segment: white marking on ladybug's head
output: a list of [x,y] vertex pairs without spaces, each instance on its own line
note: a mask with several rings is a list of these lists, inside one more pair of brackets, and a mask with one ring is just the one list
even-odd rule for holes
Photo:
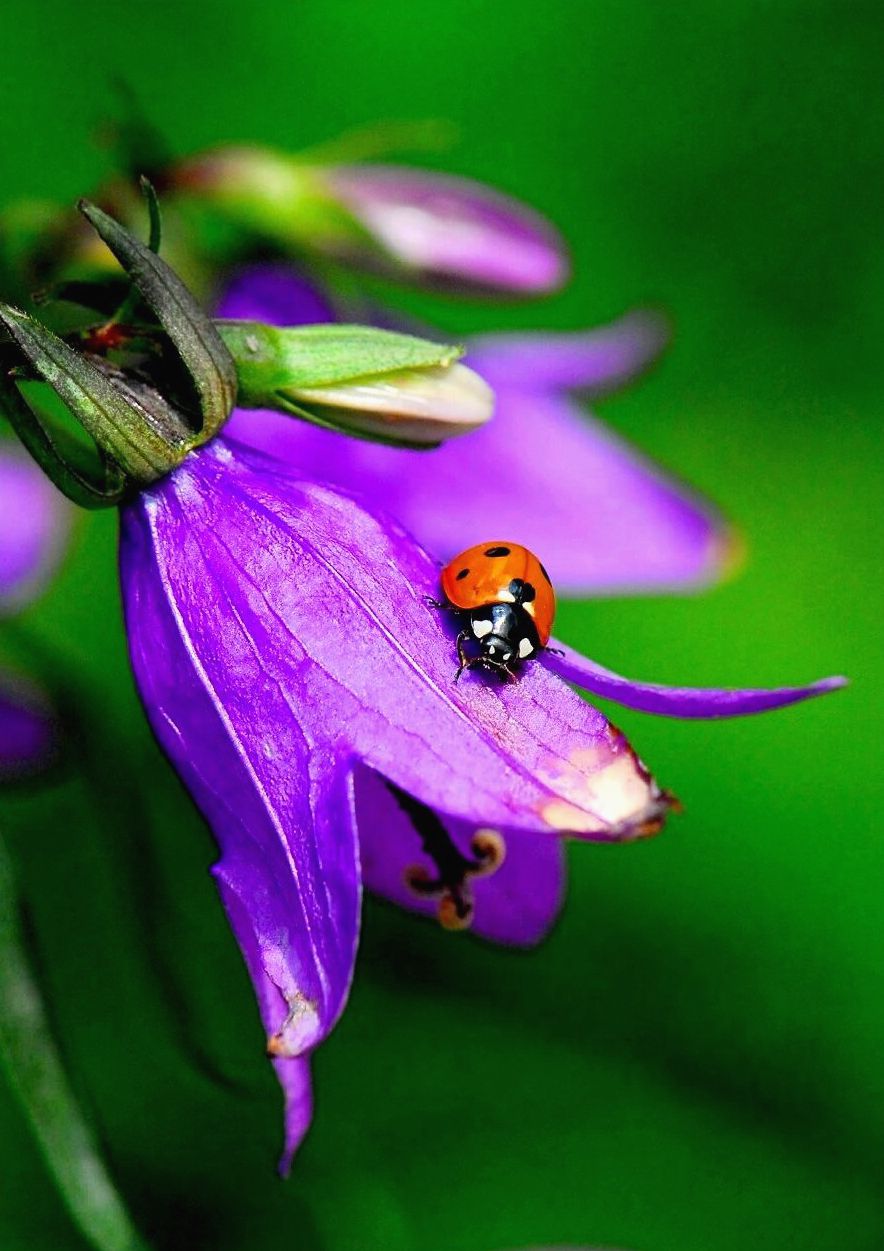
[[500,590],[495,597],[497,602],[504,603],[516,603],[515,596],[508,590]]
[[534,618],[536,614],[535,606],[534,602],[522,603],[523,610],[528,613],[528,615]]
[[534,647],[531,641],[527,638],[522,638],[519,643],[518,652],[520,658],[525,659],[533,653]]
[[507,662],[512,659],[512,651],[507,651],[502,654],[501,661]]
[[471,628],[473,633],[476,638],[481,638],[492,632],[493,626],[491,621],[479,619],[471,621]]

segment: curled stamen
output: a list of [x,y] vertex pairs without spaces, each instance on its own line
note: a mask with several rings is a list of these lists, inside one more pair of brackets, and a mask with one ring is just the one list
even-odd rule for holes
[[407,866],[404,875],[405,883],[417,896],[438,898],[437,916],[444,928],[452,930],[467,929],[472,921],[475,907],[470,882],[472,878],[489,876],[499,868],[505,857],[505,842],[497,831],[483,828],[476,831],[470,845],[475,860],[464,856],[454,843],[437,814],[392,783],[387,782],[387,787],[420,836],[424,851],[435,862],[437,873],[434,877],[426,867],[419,865]]
[[477,867],[472,870],[469,875],[474,877],[489,876],[498,870],[504,862],[506,855],[506,846],[504,840],[498,831],[488,828],[481,828],[474,833],[471,842],[471,848],[478,861]]
[[404,878],[408,886],[415,894],[429,896],[437,895],[444,886],[439,878],[432,878],[425,867],[420,865],[411,865],[404,870]]
[[440,899],[437,910],[438,919],[443,928],[452,931],[468,929],[471,925],[474,913],[474,904],[473,899],[445,891]]

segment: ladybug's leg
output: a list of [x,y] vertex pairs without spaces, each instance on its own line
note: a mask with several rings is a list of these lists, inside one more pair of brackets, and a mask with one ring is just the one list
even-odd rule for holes
[[459,662],[459,666],[455,674],[454,681],[457,682],[463,671],[472,667],[475,663],[475,659],[469,657],[465,649],[465,642],[470,636],[469,629],[463,629],[456,638],[456,645]]
[[491,667],[501,674],[505,681],[511,684],[518,680],[517,675],[504,663],[492,663]]
[[564,656],[566,654],[562,649],[554,647],[544,646],[541,650],[560,656]]
[[511,683],[516,682],[518,678],[517,674],[504,662],[497,661],[486,656],[482,656],[478,661],[482,667],[492,670],[500,675],[506,682]]
[[461,610],[451,603],[440,601],[429,595],[424,595],[422,598],[427,606],[450,612],[460,612]]

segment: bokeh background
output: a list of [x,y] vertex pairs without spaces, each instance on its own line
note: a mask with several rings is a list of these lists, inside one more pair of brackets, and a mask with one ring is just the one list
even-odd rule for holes
[[[616,710],[616,719],[686,807],[659,839],[628,847],[572,846],[570,903],[551,940],[531,955],[494,950],[369,902],[355,992],[341,1025],[316,1058],[317,1119],[287,1184],[274,1175],[281,1111],[249,985],[208,876],[212,842],[144,729],[128,675],[116,593],[113,517],[83,517],[61,576],[43,601],[0,639],[0,654],[50,679],[81,712],[76,757],[53,790],[4,798],[2,814],[28,901],[34,948],[66,1059],[131,1209],[156,1248],[471,1251],[554,1243],[596,1243],[649,1251],[872,1251],[884,1246],[884,980],[882,930],[880,530],[884,252],[882,248],[884,22],[880,5],[819,0],[591,0],[449,0],[444,6],[358,0],[256,0],[104,7],[6,0],[0,106],[0,199],[39,194],[69,202],[95,186],[109,167],[93,136],[120,107],[113,80],[128,80],[176,151],[234,138],[297,147],[378,118],[444,118],[456,124],[460,141],[422,162],[479,177],[533,202],[558,223],[573,246],[576,278],[566,292],[535,305],[493,306],[409,295],[402,306],[450,330],[591,325],[647,300],[671,310],[678,332],[664,364],[640,385],[601,406],[610,425],[719,502],[749,543],[739,576],[704,596],[599,601],[562,607],[559,633],[620,672],[675,682],[767,685],[848,671],[852,688],[822,701],[739,723],[683,724]],[[0,1246],[6,1251],[81,1248],[13,1100],[0,1088]]]

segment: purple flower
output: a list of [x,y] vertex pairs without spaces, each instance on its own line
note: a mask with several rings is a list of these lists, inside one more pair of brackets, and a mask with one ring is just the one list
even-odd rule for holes
[[452,286],[529,296],[557,289],[568,277],[568,262],[561,237],[543,217],[525,205],[475,180],[416,168],[378,164],[317,165],[269,148],[226,146],[185,159],[165,172],[164,181],[181,196],[202,199],[245,231],[254,232],[287,252],[316,252],[371,269]]
[[523,295],[535,295],[559,288],[569,275],[562,239],[540,215],[518,202],[470,179],[408,167],[371,164],[335,166],[324,172],[325,182],[365,230],[381,245],[394,261],[430,278]]
[[[67,505],[28,456],[15,445],[3,443],[0,449],[0,613],[8,613],[23,606],[38,592],[53,567],[61,549],[67,517]],[[0,782],[19,777],[43,766],[51,755],[54,745],[54,734],[51,714],[42,696],[29,685],[0,673]]]
[[[435,554],[447,558],[491,533],[502,534],[541,553],[559,592],[577,595],[684,588],[705,584],[719,574],[730,552],[726,530],[715,511],[657,469],[580,408],[571,391],[602,392],[627,380],[654,359],[665,338],[664,325],[654,314],[635,313],[596,331],[558,334],[484,336],[470,345],[468,363],[495,388],[497,401],[494,419],[465,443],[444,446],[428,454],[348,440],[274,413],[238,411],[228,429],[240,438],[292,461],[306,477],[366,493],[395,515]],[[224,316],[293,325],[334,319],[334,312],[316,288],[286,269],[266,267],[246,271],[230,288],[219,312]]]
[[190,454],[180,467],[123,507],[120,575],[134,674],[155,733],[213,828],[222,852],[215,877],[257,993],[271,1057],[286,1097],[285,1170],[312,1116],[307,1058],[338,1019],[347,999],[358,941],[362,882],[416,910],[434,911],[450,926],[473,919],[477,932],[510,944],[536,941],[554,919],[562,895],[561,835],[610,842],[659,831],[670,803],[620,733],[556,675],[640,707],[652,699],[660,711],[715,716],[777,706],[834,688],[839,680],[777,692],[684,691],[628,683],[569,653],[529,664],[512,686],[472,674],[455,686],[452,624],[425,601],[438,592],[439,566],[394,519],[339,489],[300,479],[290,466],[222,437]]
[[55,564],[62,547],[68,510],[66,503],[27,454],[16,444],[5,442],[0,445],[0,616],[22,607],[38,593]]

